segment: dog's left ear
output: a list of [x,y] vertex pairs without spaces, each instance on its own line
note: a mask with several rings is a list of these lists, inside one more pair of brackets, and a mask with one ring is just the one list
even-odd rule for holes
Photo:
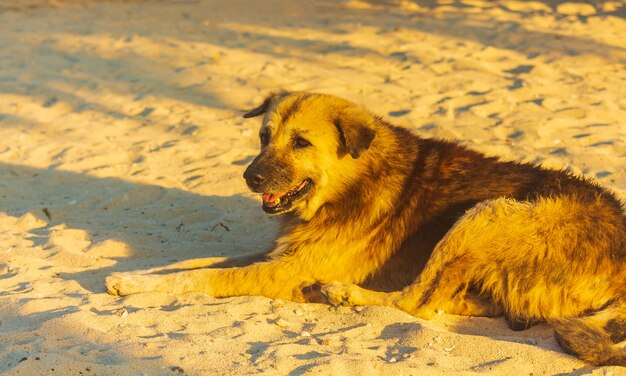
[[280,91],[270,93],[259,106],[249,111],[242,116],[245,118],[249,118],[258,116],[266,113],[270,105],[274,99],[278,96],[284,96],[289,93],[284,90],[278,90]]
[[342,155],[348,153],[355,159],[358,158],[365,151],[369,148],[377,133],[371,128],[372,124],[375,120],[371,114],[359,109],[350,108],[343,111],[333,122],[339,133],[340,143],[339,153]]

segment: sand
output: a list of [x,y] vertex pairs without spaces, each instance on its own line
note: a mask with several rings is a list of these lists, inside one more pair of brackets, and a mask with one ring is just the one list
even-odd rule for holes
[[624,367],[593,368],[562,352],[545,324],[523,332],[510,332],[503,319],[469,318],[441,315],[428,322],[395,310],[381,307],[340,308],[251,297],[216,299],[198,294],[175,296],[155,292],[122,298],[106,295],[102,281],[111,272],[148,268],[195,257],[248,254],[268,249],[276,232],[276,221],[261,212],[259,196],[248,192],[241,175],[257,151],[258,119],[242,120],[243,111],[256,105],[271,89],[311,90],[343,96],[423,135],[457,139],[484,152],[584,174],[596,179],[626,200],[626,2],[594,1],[595,6],[561,1],[309,1],[75,1],[0,1],[0,373],[11,375],[219,375],[297,375],[314,374],[355,375],[626,375]]

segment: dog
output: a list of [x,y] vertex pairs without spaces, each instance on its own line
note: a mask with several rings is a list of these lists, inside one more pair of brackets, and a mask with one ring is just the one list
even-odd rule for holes
[[201,292],[216,297],[258,295],[301,302],[326,301],[336,305],[382,305],[396,308],[426,320],[436,312],[474,316],[504,316],[513,330],[521,330],[543,320],[555,328],[555,337],[564,350],[592,364],[626,366],[626,351],[616,344],[626,339],[626,218],[621,202],[610,192],[586,178],[525,163],[502,161],[449,141],[422,138],[401,127],[395,126],[350,101],[324,94],[280,91],[272,93],[259,106],[244,114],[245,118],[264,116],[260,130],[261,151],[243,173],[250,190],[261,194],[263,211],[282,217],[281,232],[271,252],[244,258],[214,258],[191,260],[142,272],[113,274],[104,282],[109,293],[122,296],[135,293],[155,291],[171,293]]

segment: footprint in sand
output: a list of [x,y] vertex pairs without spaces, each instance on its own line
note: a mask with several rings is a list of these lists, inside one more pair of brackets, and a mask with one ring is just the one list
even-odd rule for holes
[[404,110],[400,110],[392,111],[388,112],[388,115],[394,117],[399,117],[404,116],[410,113],[412,111],[409,109],[402,109]]
[[602,141],[591,144],[590,146],[594,147],[598,147],[605,146],[613,145],[615,143],[611,140],[606,140],[608,141]]
[[426,124],[418,128],[416,128],[420,131],[427,131],[432,130],[438,127],[434,124],[432,123],[428,123],[430,124]]
[[551,155],[555,155],[564,156],[569,154],[566,148],[560,147],[555,149],[549,153]]
[[507,136],[508,139],[516,140],[523,136],[524,134],[524,132],[519,130],[516,131],[508,135]]
[[255,157],[255,155],[249,155],[244,158],[230,162],[234,165],[246,166],[247,165],[252,162],[252,161]]
[[508,73],[514,75],[529,73],[536,67],[533,65],[520,65],[516,67],[508,70],[504,70],[505,73]]
[[555,111],[555,112],[559,117],[563,117],[575,119],[583,119],[587,117],[588,113],[586,110],[578,107],[569,107],[561,109]]

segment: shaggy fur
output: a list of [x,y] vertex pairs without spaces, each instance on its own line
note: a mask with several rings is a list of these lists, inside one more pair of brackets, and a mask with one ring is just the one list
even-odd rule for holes
[[422,138],[389,123],[350,102],[328,95],[282,91],[273,94],[244,117],[263,116],[260,153],[243,175],[253,191],[263,193],[263,210],[283,216],[282,230],[272,252],[243,260],[216,258],[185,261],[168,267],[137,273],[114,274],[105,280],[109,293],[121,295],[150,291],[177,293],[200,292],[215,296],[257,295],[299,301],[319,301],[325,295],[332,304],[376,304],[394,307],[426,319],[439,310],[454,314],[490,316],[504,314],[514,330],[523,329],[543,320],[553,324],[557,339],[564,349],[595,365],[626,365],[626,351],[615,344],[626,339],[626,219],[620,202],[608,191],[584,178],[523,163],[507,162],[474,151],[453,142]]

